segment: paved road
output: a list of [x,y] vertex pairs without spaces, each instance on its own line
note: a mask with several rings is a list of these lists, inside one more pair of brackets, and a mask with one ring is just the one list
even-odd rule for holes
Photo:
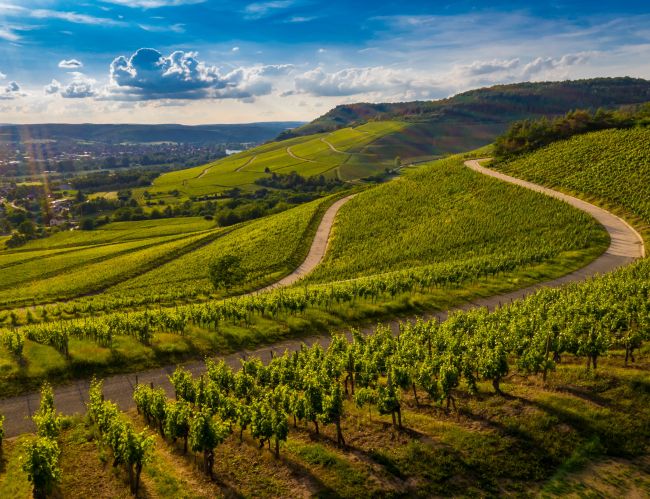
[[[567,283],[581,281],[596,274],[608,272],[644,256],[644,248],[641,236],[623,220],[600,208],[573,197],[481,167],[477,160],[465,162],[467,166],[480,173],[547,194],[562,200],[588,213],[598,220],[609,232],[611,240],[610,245],[606,252],[585,267],[562,277],[505,294],[474,300],[451,310],[465,310],[477,307],[486,307],[491,310],[499,306],[527,296],[544,287],[558,287]],[[123,409],[133,408],[132,391],[136,383],[153,383],[164,388],[172,395],[171,385],[166,377],[174,371],[175,366],[167,366],[138,373],[116,375],[106,378],[104,385],[105,397],[114,401]],[[0,413],[6,415],[5,428],[7,437],[34,430],[30,417],[39,404],[39,393],[30,394],[0,400]],[[267,362],[274,354],[299,349],[302,343],[309,345],[318,343],[325,347],[329,344],[330,335],[318,335],[299,340],[295,339],[288,340],[254,350],[247,350],[224,356],[217,356],[233,367],[239,366],[239,359],[254,355]],[[55,388],[56,408],[64,414],[85,413],[89,384],[88,380],[80,380]],[[196,375],[204,371],[204,362],[193,361],[183,365]],[[425,314],[424,319],[435,317],[443,321],[450,311]],[[396,331],[400,321],[394,320],[386,324]],[[330,230],[336,211],[330,212],[334,206],[325,215],[331,212]],[[327,242],[317,253],[324,255]],[[375,328],[369,327],[363,330],[368,333]]]

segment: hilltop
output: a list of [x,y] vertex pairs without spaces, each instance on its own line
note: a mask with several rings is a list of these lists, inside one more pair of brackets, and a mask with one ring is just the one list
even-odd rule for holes
[[526,82],[475,89],[442,100],[392,103],[360,103],[337,106],[312,122],[281,133],[278,140],[332,131],[373,121],[401,121],[408,124],[407,139],[389,134],[373,144],[375,151],[394,149],[398,141],[401,146],[401,157],[435,155],[461,152],[482,146],[493,141],[497,136],[505,131],[510,123],[516,120],[546,116],[557,116],[578,108],[586,109],[609,108],[637,104],[650,100],[650,81],[626,77],[616,78],[599,78],[557,82]]

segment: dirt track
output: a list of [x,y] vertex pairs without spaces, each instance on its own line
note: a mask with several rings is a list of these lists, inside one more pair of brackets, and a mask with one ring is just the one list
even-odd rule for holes
[[[622,219],[600,208],[573,197],[481,167],[477,159],[464,163],[477,172],[558,198],[590,214],[604,226],[611,238],[610,246],[601,256],[583,268],[562,277],[505,294],[474,300],[451,310],[465,310],[477,307],[486,307],[491,310],[498,306],[529,295],[544,287],[557,287],[567,283],[581,281],[594,275],[611,271],[644,256],[645,250],[640,235]],[[167,376],[176,368],[171,365],[138,373],[114,375],[106,378],[104,385],[105,396],[114,401],[123,409],[133,408],[132,393],[135,383],[152,383],[165,388],[171,396],[172,392]],[[0,400],[0,412],[6,416],[5,428],[7,437],[34,430],[30,417],[38,406],[39,393],[31,393],[20,396]],[[330,232],[336,213],[349,196],[332,205],[323,217],[307,259],[298,269],[274,286],[290,284],[312,270],[325,254]],[[273,354],[299,349],[302,343],[328,345],[330,338],[328,334],[301,339],[291,339],[251,351],[247,350],[219,357],[233,367],[239,366],[239,359],[254,355],[267,362]],[[85,407],[89,385],[88,380],[80,380],[55,388],[56,408],[64,414],[84,413]],[[200,374],[204,369],[204,362],[193,361],[183,365],[193,373]],[[435,317],[443,321],[449,310],[425,315],[425,319]],[[396,331],[400,321],[394,320],[386,324]]]

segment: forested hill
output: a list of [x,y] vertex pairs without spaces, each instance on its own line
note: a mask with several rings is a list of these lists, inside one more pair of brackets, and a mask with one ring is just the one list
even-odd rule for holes
[[512,121],[543,116],[558,116],[576,108],[593,109],[601,107],[610,108],[650,101],[650,81],[626,77],[622,78],[600,78],[558,82],[521,83],[495,86],[468,91],[443,100],[394,103],[362,103],[338,106],[310,123],[282,133],[280,139],[323,132],[376,120],[398,120],[412,123],[411,134],[428,147],[422,146],[422,154],[436,154],[462,151],[488,143],[504,131]]
[[121,143],[125,142],[142,143],[165,142],[190,143],[242,143],[246,142],[259,143],[270,140],[286,129],[301,125],[301,122],[260,122],[262,123],[199,125],[194,126],[175,124],[141,125],[137,124],[43,124],[21,125],[0,125],[0,142],[20,142],[28,138],[32,140],[75,141],[89,141],[105,143]]

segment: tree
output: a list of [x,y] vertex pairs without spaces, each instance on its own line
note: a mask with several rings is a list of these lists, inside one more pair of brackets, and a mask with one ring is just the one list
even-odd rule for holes
[[26,444],[24,448],[25,458],[22,467],[33,487],[33,495],[35,499],[44,498],[51,493],[53,486],[61,479],[61,470],[59,466],[59,458],[60,452],[58,444],[56,441],[47,437],[39,437]]
[[95,224],[93,219],[88,217],[87,217],[83,219],[82,220],[80,224],[80,229],[85,231],[89,231],[94,229]]
[[242,267],[242,262],[240,257],[235,255],[224,255],[211,263],[209,267],[209,278],[216,289],[224,288],[229,291],[232,286],[242,283],[246,275],[245,271]]

